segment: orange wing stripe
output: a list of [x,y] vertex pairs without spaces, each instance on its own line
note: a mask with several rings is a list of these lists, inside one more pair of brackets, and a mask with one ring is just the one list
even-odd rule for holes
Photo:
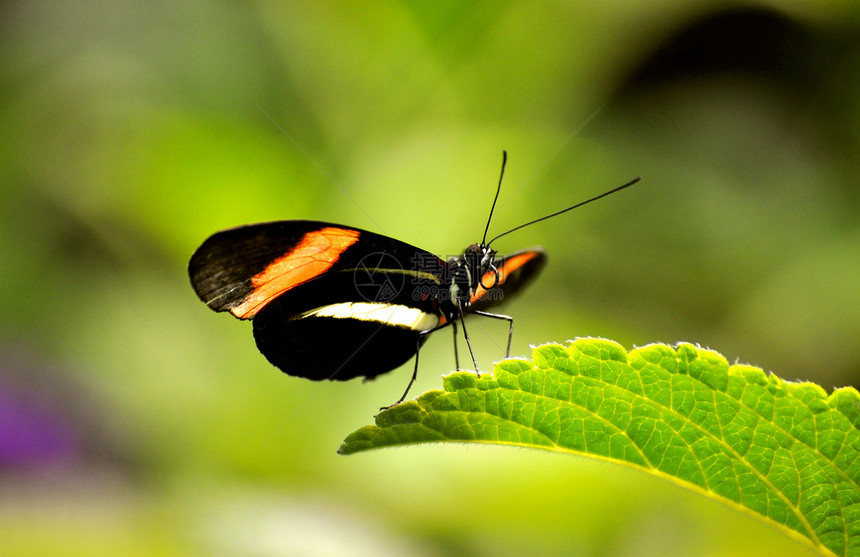
[[357,242],[360,235],[359,231],[330,227],[307,233],[293,250],[272,262],[266,269],[251,278],[252,290],[240,305],[234,307],[229,311],[241,319],[250,319],[265,305],[280,294],[320,275],[330,269],[346,249]]
[[[530,260],[535,257],[535,252],[527,252],[506,259],[503,266],[498,268],[498,279],[496,282],[495,274],[491,271],[484,274],[481,282],[488,285],[492,288],[504,283],[508,274],[515,271]],[[471,300],[472,304],[487,294],[487,290],[479,283]]]

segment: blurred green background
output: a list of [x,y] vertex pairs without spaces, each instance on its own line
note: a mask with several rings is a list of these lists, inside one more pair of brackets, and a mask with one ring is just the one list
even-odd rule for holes
[[[343,437],[401,394],[412,364],[370,382],[318,384],[282,375],[255,350],[250,325],[209,311],[193,294],[184,269],[191,253],[209,234],[229,226],[275,219],[318,219],[369,228],[447,256],[480,239],[504,148],[511,155],[493,229],[496,233],[642,176],[642,184],[582,209],[508,236],[494,246],[503,253],[532,245],[546,246],[551,263],[537,284],[505,310],[516,317],[513,354],[528,354],[528,344],[586,336],[612,337],[626,346],[690,340],[791,379],[814,380],[826,388],[860,383],[860,194],[860,6],[855,2],[492,2],[185,2],[3,2],[0,13],[0,551],[4,555],[467,555],[809,555],[807,548],[747,515],[659,479],[606,463],[498,447],[428,446],[341,457],[334,453]],[[427,342],[414,395],[437,386],[454,365],[449,332]],[[485,368],[501,357],[506,325],[471,319],[479,361]]]

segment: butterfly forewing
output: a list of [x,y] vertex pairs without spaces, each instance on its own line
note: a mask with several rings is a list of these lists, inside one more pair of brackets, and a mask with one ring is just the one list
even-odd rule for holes
[[517,252],[509,255],[496,257],[494,264],[497,270],[498,275],[492,271],[486,272],[472,297],[470,309],[474,311],[482,311],[502,304],[509,300],[518,292],[536,278],[547,262],[547,256],[543,249],[535,247]]

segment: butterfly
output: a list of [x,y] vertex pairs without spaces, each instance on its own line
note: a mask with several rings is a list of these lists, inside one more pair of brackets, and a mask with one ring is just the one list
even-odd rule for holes
[[[494,241],[516,230],[557,215],[635,184],[638,178],[601,195],[504,232],[487,241],[489,227],[501,187],[501,176],[481,243],[468,246],[461,254],[444,260],[427,251],[393,238],[354,227],[318,221],[290,220],[254,224],[221,231],[209,237],[192,255],[188,267],[191,283],[199,298],[215,311],[225,311],[240,319],[251,320],[257,347],[270,363],[290,375],[315,380],[347,380],[357,377],[373,378],[396,368],[415,356],[413,374],[403,395],[394,405],[404,401],[416,378],[420,348],[432,332],[451,326],[455,339],[455,362],[460,370],[456,339],[458,323],[462,328],[476,372],[478,368],[464,320],[468,313],[506,321],[509,326],[506,357],[510,354],[514,318],[486,311],[508,300],[535,279],[548,260],[543,248],[531,248],[500,257],[491,246]],[[508,158],[503,152],[502,175]]]

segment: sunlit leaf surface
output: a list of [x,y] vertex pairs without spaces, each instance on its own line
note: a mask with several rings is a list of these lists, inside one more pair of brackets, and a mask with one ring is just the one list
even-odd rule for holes
[[554,343],[535,348],[532,360],[507,360],[497,365],[493,375],[458,372],[445,376],[444,387],[378,414],[375,425],[365,427],[348,436],[340,450],[343,455],[386,446],[445,441],[507,444],[607,459],[639,468],[734,504],[806,540],[823,554],[860,555],[860,464],[857,460],[860,437],[857,427],[860,397],[854,388],[838,389],[829,395],[814,383],[790,383],[750,365],[730,365],[720,354],[689,344],[669,345],[655,344],[629,351],[609,340],[580,339],[565,347]]

